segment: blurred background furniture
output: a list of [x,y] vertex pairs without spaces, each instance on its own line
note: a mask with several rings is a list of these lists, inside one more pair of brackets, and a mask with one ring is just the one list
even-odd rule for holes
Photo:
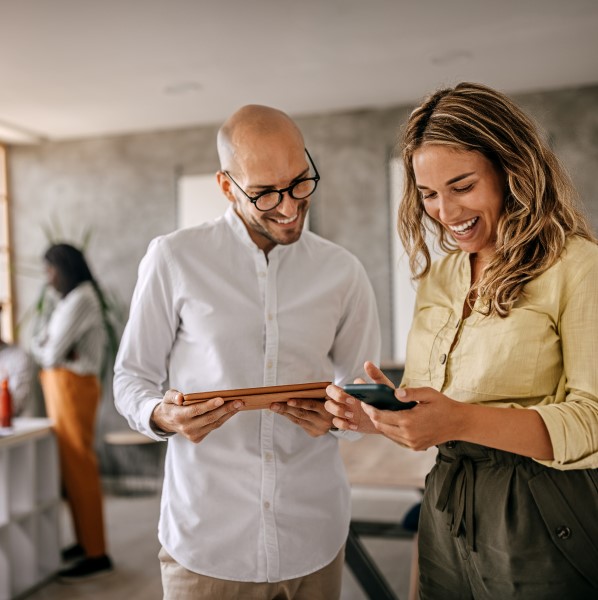
[[368,435],[354,442],[340,440],[340,449],[347,471],[352,490],[352,517],[346,551],[346,562],[369,599],[376,600],[398,600],[397,594],[364,544],[362,538],[382,538],[399,540],[411,540],[410,563],[408,570],[403,569],[403,575],[409,578],[409,600],[417,598],[417,517],[425,476],[433,466],[437,451],[435,447],[423,452],[415,452],[397,445],[381,435]]
[[158,442],[138,432],[129,429],[125,430],[107,432],[104,436],[108,466],[109,476],[103,477],[104,484],[116,495],[132,495],[155,494],[161,489],[163,474],[163,465],[167,442]]
[[59,511],[61,502],[58,451],[50,420],[43,418],[15,418],[12,433],[0,436],[0,600],[8,600],[22,595],[50,578],[57,572],[60,565]]

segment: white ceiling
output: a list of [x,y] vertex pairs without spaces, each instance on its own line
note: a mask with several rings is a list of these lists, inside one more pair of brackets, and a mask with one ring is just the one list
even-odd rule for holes
[[411,103],[439,86],[465,80],[481,81],[510,93],[543,90],[598,83],[598,0],[102,0],[0,0],[0,138],[9,142],[64,139],[180,127],[219,122],[244,103],[262,103],[279,107],[294,115]]

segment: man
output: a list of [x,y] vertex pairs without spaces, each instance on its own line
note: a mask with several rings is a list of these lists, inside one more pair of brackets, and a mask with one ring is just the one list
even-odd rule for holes
[[[18,416],[26,413],[30,399],[34,374],[34,367],[33,362],[26,351],[16,344],[10,344],[4,341],[0,332],[0,381],[7,378],[12,400],[12,412],[13,416]],[[2,306],[0,303],[0,323],[2,320]]]
[[321,401],[305,400],[273,404],[270,410],[241,410],[244,403],[217,398],[184,407],[182,393],[332,380],[342,385],[363,374],[364,361],[379,357],[379,329],[375,299],[363,267],[349,252],[309,232],[302,232],[305,219],[319,176],[296,125],[286,114],[269,107],[251,105],[242,108],[227,120],[217,135],[221,170],[217,175],[219,186],[231,205],[223,219],[154,239],[140,266],[139,277],[115,369],[115,405],[134,428],[158,440],[169,438],[159,529],[164,599],[289,598],[311,600],[339,598],[344,549],[350,517],[349,490],[331,421]]

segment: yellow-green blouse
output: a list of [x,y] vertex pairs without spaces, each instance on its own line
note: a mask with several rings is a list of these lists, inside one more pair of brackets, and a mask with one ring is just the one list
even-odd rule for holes
[[413,324],[408,338],[407,357],[402,387],[430,386],[455,400],[480,404],[537,410],[546,424],[554,450],[554,461],[538,461],[558,469],[598,468],[598,245],[573,237],[568,242],[561,258],[555,265],[527,285],[507,318],[489,317],[480,314],[477,302],[469,318],[462,320],[461,316],[471,279],[469,255],[465,253],[449,255],[434,263],[429,274],[419,285]]

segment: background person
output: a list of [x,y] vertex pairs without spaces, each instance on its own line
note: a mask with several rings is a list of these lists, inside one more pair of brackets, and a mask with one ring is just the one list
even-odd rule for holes
[[62,579],[77,579],[96,575],[112,570],[112,563],[106,552],[101,485],[96,457],[93,447],[96,414],[101,396],[101,387],[99,378],[106,341],[99,290],[81,251],[69,244],[56,244],[49,248],[44,257],[48,284],[61,296],[47,319],[33,338],[32,353],[42,368],[40,376],[47,414],[52,420],[58,443],[62,479],[67,501],[71,511],[77,544],[62,554],[65,559],[81,557],[75,565],[60,572]]
[[[466,83],[435,93],[413,111],[406,126],[402,148],[406,183],[399,214],[399,231],[415,277],[419,279],[415,315],[408,342],[404,377],[396,396],[399,401],[418,401],[416,408],[402,412],[379,411],[351,400],[338,387],[328,387],[333,400],[326,403],[338,427],[378,432],[417,451],[437,444],[439,451],[436,464],[427,480],[419,526],[419,557],[421,598],[477,598],[585,598],[596,597],[598,553],[598,435],[598,246],[587,221],[575,205],[571,182],[529,118],[503,94],[481,85]],[[447,256],[431,265],[425,232],[431,228]],[[373,381],[391,384],[371,362],[366,370]]]
[[[13,416],[15,417],[23,414],[27,410],[32,390],[32,384],[34,373],[34,365],[29,355],[22,347],[17,344],[8,344],[2,337],[0,331],[0,381],[7,378],[12,400]],[[2,316],[2,306],[0,303],[0,324]]]
[[134,428],[158,440],[168,438],[159,532],[164,599],[238,598],[328,600],[339,598],[346,536],[350,519],[350,494],[336,435],[329,432],[332,418],[321,401],[306,400],[272,405],[272,410],[242,410],[242,401],[224,403],[221,398],[183,407],[181,393],[321,381],[347,382],[362,374],[365,357],[379,354],[380,338],[375,297],[362,265],[347,251],[302,228],[319,176],[298,128],[286,114],[269,107],[252,105],[241,108],[227,120],[218,133],[218,151],[222,170],[217,175],[219,186],[231,204],[223,218],[155,239],[141,263],[128,321],[117,359],[114,383],[116,406]]

